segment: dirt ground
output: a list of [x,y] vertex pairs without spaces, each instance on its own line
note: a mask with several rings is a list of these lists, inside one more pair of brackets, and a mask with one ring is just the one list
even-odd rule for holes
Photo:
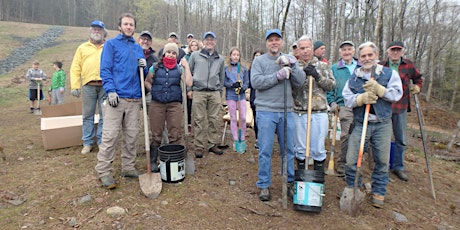
[[[460,219],[456,208],[460,206],[460,168],[457,163],[432,157],[436,155],[446,155],[445,148],[460,116],[422,101],[433,181],[437,200],[433,199],[415,110],[409,114],[408,143],[405,159],[409,182],[402,182],[391,173],[383,210],[372,207],[367,198],[356,218],[340,211],[337,195],[346,186],[343,178],[327,175],[325,179],[325,193],[320,214],[294,210],[290,200],[287,209],[282,208],[282,178],[280,174],[280,160],[278,148],[274,151],[273,168],[272,198],[270,202],[261,202],[258,198],[258,190],[255,185],[257,179],[257,152],[254,148],[254,130],[248,129],[248,152],[240,155],[227,148],[224,155],[205,154],[204,158],[195,160],[196,171],[194,175],[186,175],[185,180],[179,183],[163,183],[163,190],[157,199],[146,199],[140,190],[138,180],[120,178],[120,166],[119,147],[114,165],[116,179],[119,185],[116,189],[109,191],[101,187],[94,170],[97,150],[85,155],[80,154],[81,146],[48,151],[43,148],[40,126],[40,116],[29,114],[27,103],[22,94],[21,99],[12,99],[16,103],[5,103],[0,106],[1,121],[0,126],[0,143],[5,159],[0,159],[0,223],[3,229],[69,229],[73,228],[88,229],[460,229]],[[18,80],[28,67],[24,65],[15,75],[0,79],[1,90],[18,95],[26,91],[27,84]],[[143,136],[139,136],[139,154],[136,165],[141,174],[146,171],[146,163],[142,148]],[[107,208],[118,206],[125,210],[125,215],[113,216],[107,215]],[[371,182],[369,165],[364,161],[364,182]],[[448,156],[459,156],[459,149],[454,145]],[[406,221],[396,218],[397,213],[406,216]],[[66,101],[77,100],[66,94]],[[248,161],[252,156],[256,159],[255,164]],[[230,145],[230,133],[225,139]],[[327,149],[330,150],[330,140],[327,140]]]

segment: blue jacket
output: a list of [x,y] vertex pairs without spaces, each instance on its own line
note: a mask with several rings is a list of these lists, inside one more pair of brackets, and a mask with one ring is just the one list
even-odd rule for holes
[[[235,89],[230,86],[237,81],[238,77],[238,72],[237,63],[231,63],[231,68],[227,67],[225,67],[225,73],[226,79],[225,77],[224,85],[226,88],[226,100],[238,100],[238,96],[235,92]],[[249,86],[249,74],[247,68],[243,66],[240,63],[240,79],[242,82],[242,89],[240,93],[240,100],[245,100],[246,96],[245,95],[246,88],[247,90]]]
[[[350,77],[351,76],[350,72],[348,68],[344,63],[342,59],[337,62],[337,63],[333,64],[331,68],[336,82],[336,84],[333,90],[327,92],[327,100],[329,105],[334,102],[341,106],[344,106],[344,100],[342,94],[343,89],[345,85],[345,84]],[[356,68],[358,68],[362,65],[360,63],[357,59],[353,59],[357,62],[357,64]]]
[[162,103],[178,102],[182,102],[182,91],[180,83],[181,83],[181,72],[177,64],[173,69],[169,70],[162,65],[164,64],[160,64],[156,70],[155,68],[155,64],[151,67],[151,71],[154,72],[154,77],[152,83],[152,88],[151,92],[152,96],[152,100]]
[[[381,122],[384,122],[390,120],[392,115],[392,102],[384,100],[381,98],[379,98],[376,104],[371,105],[371,111],[373,110],[375,115],[378,117]],[[356,94],[360,94],[365,92],[363,86],[368,80],[361,77],[357,77],[354,73],[349,79],[348,83],[351,91]],[[378,83],[386,88],[392,76],[392,70],[384,66],[382,73],[375,75],[375,79]],[[364,118],[365,109],[365,105],[353,108],[354,120],[356,121],[363,122]]]
[[[141,87],[139,70],[138,65],[138,59],[144,58],[143,50],[135,41],[132,37],[127,37],[119,33],[116,37],[105,42],[104,47],[101,54],[100,75],[103,83],[103,87],[107,94],[111,92],[116,92],[120,98],[124,98],[137,99],[141,98]],[[147,74],[148,69],[144,67],[144,74]]]

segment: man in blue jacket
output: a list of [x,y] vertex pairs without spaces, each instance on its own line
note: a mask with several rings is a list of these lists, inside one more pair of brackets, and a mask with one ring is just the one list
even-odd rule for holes
[[[139,130],[138,125],[140,104],[142,95],[141,90],[139,67],[146,67],[146,61],[141,46],[138,45],[133,37],[136,25],[136,21],[133,15],[126,12],[120,16],[118,24],[118,28],[121,33],[114,38],[107,41],[104,46],[101,57],[100,73],[104,89],[108,95],[107,99],[103,102],[102,108],[104,117],[102,140],[97,157],[98,162],[95,168],[104,187],[111,189],[116,188],[116,183],[112,175],[113,171],[112,164],[115,158],[115,148],[120,130],[123,130],[122,135],[121,153],[122,163],[122,169],[121,176],[125,177],[138,178],[138,173],[135,168],[136,146],[136,142]],[[146,75],[147,69],[143,68]]]

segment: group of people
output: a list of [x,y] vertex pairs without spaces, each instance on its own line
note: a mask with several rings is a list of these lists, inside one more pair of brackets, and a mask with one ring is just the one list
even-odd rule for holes
[[[313,159],[314,170],[323,171],[326,157],[325,141],[328,131],[328,111],[338,111],[341,127],[341,146],[336,168],[338,175],[344,175],[348,186],[353,187],[359,146],[364,120],[365,106],[371,104],[365,141],[372,150],[375,167],[372,174],[372,205],[382,208],[389,176],[389,161],[391,134],[395,137],[394,173],[402,180],[408,180],[404,170],[405,131],[407,111],[410,111],[409,98],[410,93],[419,93],[422,86],[422,77],[411,61],[404,58],[404,43],[392,42],[387,48],[388,59],[378,64],[378,50],[374,43],[366,42],[358,46],[356,58],[354,42],[344,41],[339,46],[340,60],[331,67],[324,56],[325,44],[319,40],[315,42],[305,34],[296,41],[293,55],[282,53],[284,42],[282,32],[277,29],[267,30],[265,37],[266,50],[255,50],[250,68],[241,65],[241,51],[236,47],[230,49],[228,65],[216,49],[217,37],[213,31],[205,32],[200,42],[191,34],[187,35],[188,42],[185,51],[179,46],[177,34],[170,32],[167,44],[156,54],[151,47],[153,35],[148,31],[142,31],[137,43],[133,37],[136,26],[136,18],[128,12],[119,17],[118,27],[120,34],[106,41],[107,33],[103,22],[95,21],[90,24],[89,40],[78,48],[71,67],[71,81],[72,95],[83,98],[83,153],[89,153],[93,147],[93,137],[97,137],[98,152],[96,169],[103,186],[110,189],[116,187],[112,169],[119,132],[122,131],[121,153],[122,157],[122,176],[137,178],[138,173],[135,167],[136,145],[141,94],[140,78],[143,71],[147,96],[151,101],[148,107],[152,134],[151,159],[152,171],[157,172],[158,148],[161,144],[162,133],[167,128],[169,143],[180,143],[183,114],[183,103],[187,103],[189,127],[182,127],[193,130],[195,158],[202,158],[208,151],[220,156],[224,151],[218,147],[219,113],[221,109],[222,90],[226,90],[226,100],[231,118],[230,124],[234,141],[245,141],[246,115],[245,90],[251,89],[250,103],[255,116],[256,147],[259,153],[256,185],[259,189],[259,200],[270,201],[271,167],[275,133],[280,147],[286,145],[287,149],[280,148],[281,156],[287,155],[287,172],[289,192],[293,185],[295,160],[299,169],[306,168],[306,122],[311,121],[312,132],[308,155]],[[101,114],[96,134],[93,125],[96,106]],[[308,92],[310,79],[313,83],[312,92]],[[295,132],[284,130],[285,119],[287,128]],[[240,136],[237,132],[238,128],[243,132]],[[182,97],[184,90],[188,98]],[[310,106],[311,117],[307,117]],[[312,95],[310,105],[308,95]]]

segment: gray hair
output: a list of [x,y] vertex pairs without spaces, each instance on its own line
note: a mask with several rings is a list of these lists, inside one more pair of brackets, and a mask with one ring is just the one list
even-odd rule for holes
[[367,47],[371,47],[376,55],[379,51],[378,52],[378,47],[372,42],[368,41],[368,42],[363,43],[359,45],[358,50],[358,56],[360,55],[360,51],[364,48]]
[[312,39],[307,35],[306,34],[302,35],[298,40],[297,43],[301,42],[302,41],[308,40],[312,42],[313,42]]

